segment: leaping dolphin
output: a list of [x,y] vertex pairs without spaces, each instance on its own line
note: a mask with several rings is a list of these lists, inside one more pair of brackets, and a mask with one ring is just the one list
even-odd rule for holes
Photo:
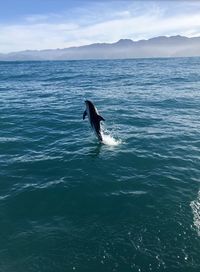
[[101,116],[99,115],[97,110],[96,108],[91,101],[87,100],[85,101],[86,107],[86,109],[83,114],[83,120],[85,119],[86,115],[87,115],[91,126],[95,133],[99,141],[102,142],[103,140],[101,132],[100,121],[105,121],[105,119]]

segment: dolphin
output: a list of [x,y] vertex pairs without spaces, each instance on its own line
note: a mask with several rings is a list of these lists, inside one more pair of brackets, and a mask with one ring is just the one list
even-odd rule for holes
[[101,121],[105,121],[105,119],[101,116],[99,114],[96,108],[92,102],[88,100],[85,101],[86,107],[86,109],[83,114],[83,121],[87,115],[91,126],[95,133],[99,141],[102,142],[103,140],[101,131],[100,122]]

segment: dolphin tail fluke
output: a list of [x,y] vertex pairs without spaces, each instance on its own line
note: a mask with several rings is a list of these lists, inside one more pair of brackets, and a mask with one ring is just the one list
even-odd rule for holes
[[87,114],[87,113],[86,109],[83,114],[83,120],[84,120]]
[[105,120],[102,116],[98,115],[99,121],[105,121]]

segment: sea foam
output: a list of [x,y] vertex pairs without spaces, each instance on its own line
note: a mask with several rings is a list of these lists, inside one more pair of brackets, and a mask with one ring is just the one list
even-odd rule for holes
[[102,132],[103,144],[111,146],[116,146],[120,144],[121,142],[121,140],[115,138],[110,134],[112,133],[110,133],[105,129],[104,128]]
[[192,201],[190,205],[192,209],[194,220],[194,224],[197,229],[198,234],[200,237],[200,192],[199,190],[198,196],[196,200]]

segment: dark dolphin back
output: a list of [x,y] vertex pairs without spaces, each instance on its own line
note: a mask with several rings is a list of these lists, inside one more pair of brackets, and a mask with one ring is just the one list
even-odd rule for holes
[[91,117],[90,119],[91,121],[91,125],[95,130],[97,136],[100,141],[102,141],[101,129],[100,124],[101,119],[94,105],[91,101],[88,100],[84,101],[88,103],[88,104]]
[[85,101],[88,102],[89,107],[90,111],[94,114],[95,112],[97,115],[96,110],[94,104],[90,101],[88,100]]

